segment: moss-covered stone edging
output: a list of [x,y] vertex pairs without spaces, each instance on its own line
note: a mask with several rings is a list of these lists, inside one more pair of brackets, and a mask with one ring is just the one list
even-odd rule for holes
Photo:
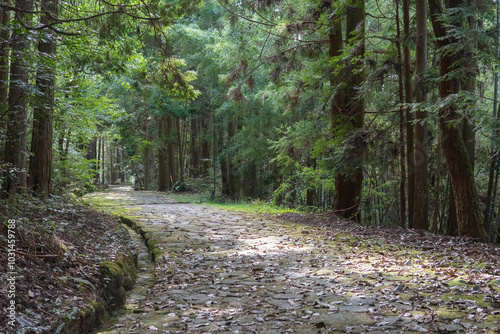
[[[90,332],[110,319],[110,313],[123,307],[126,299],[126,291],[131,290],[134,286],[138,275],[137,266],[137,259],[138,255],[135,251],[134,255],[130,252],[126,254],[120,254],[115,261],[104,261],[100,266],[101,277],[106,283],[103,293],[106,301],[104,305],[96,301],[90,301],[90,306],[85,308],[79,309],[75,306],[72,312],[66,315],[63,321],[55,330],[54,334],[77,334]],[[125,224],[129,224],[122,219]]]
[[156,243],[150,238],[151,234],[146,231],[139,225],[135,221],[123,216],[119,216],[120,220],[126,225],[128,226],[138,234],[141,236],[144,242],[148,249],[149,256],[153,262],[156,262],[158,255],[161,255],[162,252],[156,247]]

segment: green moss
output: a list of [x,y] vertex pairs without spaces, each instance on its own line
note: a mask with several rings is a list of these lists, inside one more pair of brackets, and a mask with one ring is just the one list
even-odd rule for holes
[[498,322],[499,324],[499,328],[500,326],[500,314],[493,314],[495,315],[490,315],[486,317],[486,321],[491,322]]
[[154,247],[152,247],[149,251],[150,258],[151,258],[155,263],[159,256],[160,256],[166,251],[164,250],[160,250]]
[[126,255],[120,255],[118,259],[115,262],[120,268],[123,274],[123,285],[126,290],[132,289],[135,283],[137,276],[137,270],[135,266],[134,256],[130,253]]
[[460,319],[466,316],[466,313],[460,311],[447,309],[448,308],[438,308],[437,311],[437,315],[440,319],[441,318],[448,320]]
[[96,301],[92,301],[92,307],[95,313],[96,319],[99,324],[101,324],[109,320],[110,316],[111,315],[107,312],[105,307],[100,303]]
[[124,278],[123,271],[117,263],[109,261],[105,261],[101,266],[101,274],[105,280],[107,284],[104,292],[107,297],[111,300],[115,307],[120,307],[124,304],[126,297],[124,286]]
[[458,277],[447,282],[447,285],[450,286],[465,286],[468,284],[462,278]]
[[125,215],[129,215],[137,209],[130,207],[130,202],[119,202],[114,199],[107,198],[105,194],[101,196],[92,196],[86,197],[83,201],[85,204],[90,205],[95,208],[104,211],[110,212],[118,216]]
[[463,300],[468,300],[475,301],[477,306],[480,307],[486,308],[490,306],[488,302],[484,302],[483,299],[484,299],[484,295],[482,294],[468,295],[461,294],[445,293],[446,294],[442,294],[440,298],[444,300],[445,302],[450,300],[455,301],[460,299]]
[[110,283],[113,287],[118,287],[123,285],[123,273],[120,267],[117,263],[109,261],[104,261],[101,266],[101,275],[105,278],[109,279],[110,280],[108,284],[109,287]]
[[402,281],[406,281],[410,280],[410,278],[406,276],[396,275],[392,276],[387,276],[384,278],[388,281],[398,281],[398,282]]

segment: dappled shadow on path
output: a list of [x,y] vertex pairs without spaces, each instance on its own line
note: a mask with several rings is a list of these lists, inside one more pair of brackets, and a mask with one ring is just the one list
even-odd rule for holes
[[[419,254],[400,245],[381,245],[375,240],[361,240],[342,233],[266,220],[258,217],[191,204],[161,205],[171,203],[163,194],[152,192],[134,192],[112,189],[106,193],[97,196],[105,197],[107,210],[137,202],[131,216],[144,230],[157,249],[156,281],[138,307],[119,318],[101,333],[352,333],[488,332],[499,328],[500,316],[483,300],[486,294],[485,287],[478,285],[468,285],[456,280],[443,281],[431,268],[414,270],[413,265],[419,258]],[[498,287],[498,277],[489,281]]]

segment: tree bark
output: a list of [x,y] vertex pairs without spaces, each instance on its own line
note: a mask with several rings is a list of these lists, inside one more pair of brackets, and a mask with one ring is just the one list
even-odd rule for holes
[[158,120],[158,139],[159,143],[158,156],[158,191],[166,191],[166,148],[165,127],[164,117]]
[[[54,72],[56,64],[55,60],[57,49],[57,41],[55,33],[47,28],[41,33],[45,36],[38,42],[38,55],[42,58],[37,70],[36,85],[38,93],[34,110],[30,161],[28,185],[34,195],[45,198],[51,193],[52,160],[53,122],[55,77]],[[58,4],[58,0],[43,0],[41,3],[41,11],[46,13],[41,14],[40,23],[46,25],[52,22],[51,16],[57,15]],[[98,167],[95,179],[97,185],[99,173]]]
[[177,160],[178,163],[177,168],[178,181],[183,182],[184,180],[183,176],[184,174],[184,146],[183,142],[182,129],[180,117],[175,117],[175,130],[177,142],[178,159]]
[[[442,147],[451,181],[452,189],[455,197],[458,228],[458,235],[472,237],[487,241],[487,235],[482,224],[478,195],[474,178],[472,163],[460,130],[460,118],[454,103],[450,102],[439,110],[439,127]],[[449,35],[447,25],[440,19],[444,13],[440,0],[429,0],[429,8],[431,15],[431,20],[436,38],[436,43],[440,52],[440,64],[439,68],[441,79],[439,83],[440,98],[445,99],[461,91],[461,82],[449,74],[458,68],[457,62],[459,55],[444,51],[447,47],[462,42]],[[465,4],[462,0],[448,2],[448,9],[453,9]],[[464,19],[452,17],[450,21],[458,28],[465,23]]]
[[[231,199],[235,200],[239,198],[239,179],[235,169],[235,165],[234,160],[231,155],[228,160],[228,165],[229,187],[229,195]],[[238,122],[236,118],[234,120],[229,122],[228,129],[228,142],[229,144],[236,133],[237,129],[237,124]]]
[[[10,20],[9,10],[0,7],[0,115],[3,115],[8,108],[7,100],[8,96],[9,55],[10,55],[9,42],[10,34],[9,30],[5,28]],[[3,157],[5,153],[5,144],[3,138],[0,142],[0,163],[2,163]],[[3,137],[5,133],[5,117],[0,117],[0,133]],[[8,0],[0,0],[0,3],[4,3]]]
[[98,137],[97,144],[97,167],[96,184],[99,184],[100,182],[100,176],[102,165],[102,159],[101,142],[103,139],[102,137]]
[[401,66],[398,66],[398,90],[400,107],[399,110],[399,136],[400,158],[400,169],[401,177],[399,186],[400,202],[400,221],[399,223],[402,228],[406,227],[406,165],[405,142],[404,138],[405,134],[405,118],[404,109],[402,105],[404,101],[403,67],[403,61],[401,43],[401,35],[399,11],[399,0],[396,0],[396,18],[397,40],[398,60]]
[[[30,42],[29,33],[19,32],[14,31],[11,37],[11,56],[9,88],[8,104],[6,142],[4,162],[6,166],[7,173],[5,181],[3,184],[4,196],[11,198],[17,193],[26,193],[27,189],[27,162],[26,158],[27,106],[27,102],[28,98],[26,88],[28,84],[29,74],[29,70],[28,65],[23,58],[25,54],[30,48]],[[17,8],[27,11],[33,11],[34,0],[17,0],[15,4]],[[24,19],[29,23],[31,21],[28,14]]]
[[[413,223],[413,227],[419,229],[428,230],[429,226],[429,219],[428,212],[429,208],[428,201],[428,167],[428,151],[427,147],[428,143],[428,132],[427,127],[424,123],[427,117],[427,113],[423,107],[419,105],[416,115],[417,122],[415,126],[415,152],[414,165],[415,185]],[[415,72],[416,89],[415,100],[416,103],[422,103],[426,100],[425,85],[425,76],[427,60],[427,11],[426,0],[416,0],[416,18],[417,24],[416,47]]]
[[176,142],[175,121],[174,116],[169,114],[167,117],[167,123],[166,127],[167,131],[166,138],[167,136],[168,145],[167,143],[168,148],[167,152],[168,158],[167,185],[167,189],[171,190],[173,185],[177,182],[177,173],[176,168],[177,170],[176,153],[175,151],[176,147]]
[[201,175],[208,175],[210,172],[210,166],[214,167],[211,162],[213,153],[212,142],[210,141],[215,140],[212,133],[213,125],[213,116],[211,110],[207,110],[202,113],[202,118],[199,122],[199,127],[201,131],[202,140],[201,145],[201,152],[202,168]]
[[193,116],[190,122],[191,128],[191,143],[190,141],[191,147],[190,176],[195,178],[200,176],[200,154],[199,133],[199,129],[198,127],[199,123],[197,115],[193,115]]
[[[414,145],[414,139],[413,116],[410,111],[410,107],[406,106],[406,138],[407,148],[406,152],[407,156],[407,170],[408,186],[407,188],[408,194],[407,198],[408,202],[408,227],[413,228],[414,203],[415,199],[415,164],[414,160],[415,156]],[[404,42],[403,52],[404,56],[404,67],[405,79],[404,83],[405,89],[405,103],[409,104],[413,103],[413,98],[411,76],[411,55],[409,46],[410,34],[410,8],[409,0],[403,0],[403,20]]]

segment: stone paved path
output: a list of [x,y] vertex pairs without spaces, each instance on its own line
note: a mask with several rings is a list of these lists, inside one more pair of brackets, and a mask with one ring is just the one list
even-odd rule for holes
[[349,251],[353,241],[348,237],[304,226],[293,226],[239,213],[191,204],[177,204],[157,192],[134,192],[126,188],[112,188],[108,192],[90,196],[88,200],[108,210],[128,216],[142,226],[158,251],[155,267],[156,281],[142,284],[145,294],[134,293],[129,300],[127,312],[117,317],[110,326],[99,333],[344,333],[433,333],[478,332],[478,322],[436,318],[436,314],[424,301],[413,298],[411,292],[411,282],[398,283],[402,278],[396,274],[382,273],[374,269],[370,260],[364,266],[350,266]]

